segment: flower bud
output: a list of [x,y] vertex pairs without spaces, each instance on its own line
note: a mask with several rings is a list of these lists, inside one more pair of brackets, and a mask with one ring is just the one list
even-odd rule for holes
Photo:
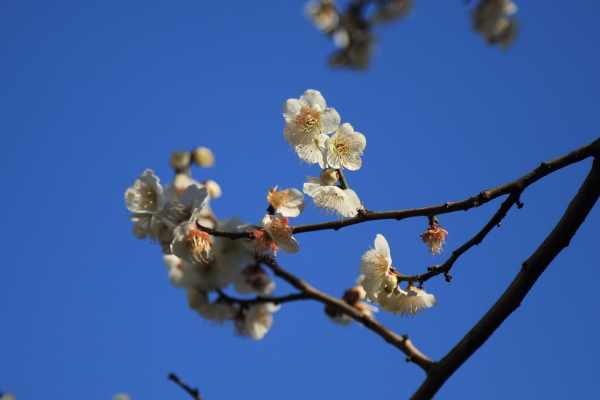
[[188,290],[187,294],[188,304],[190,308],[194,310],[199,311],[208,303],[208,299],[206,293],[194,288]]
[[189,152],[185,150],[181,150],[179,151],[175,151],[171,154],[170,163],[173,168],[178,171],[182,171],[187,169],[190,165],[191,160],[191,156]]
[[222,191],[219,184],[212,180],[207,180],[202,182],[204,186],[208,189],[208,193],[211,199],[215,199],[221,196],[222,195]]
[[386,274],[384,278],[385,285],[385,289],[386,293],[392,293],[392,292],[396,287],[398,283],[398,280],[396,276],[392,275]]
[[321,172],[320,177],[321,181],[326,185],[332,185],[336,183],[338,181],[339,177],[339,173],[334,169],[330,168],[326,168]]
[[211,150],[205,147],[196,147],[193,152],[193,160],[198,166],[203,167],[211,167],[214,165],[215,159],[213,154]]

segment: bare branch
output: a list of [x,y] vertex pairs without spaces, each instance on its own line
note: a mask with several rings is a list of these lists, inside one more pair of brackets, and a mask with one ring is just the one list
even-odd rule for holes
[[231,303],[234,303],[242,305],[249,305],[256,304],[269,303],[280,304],[293,301],[310,299],[307,293],[297,293],[279,297],[258,297],[251,299],[241,299],[232,297],[226,294],[220,290],[217,291],[220,297]]
[[509,315],[518,308],[524,298],[547,267],[562,250],[569,245],[570,241],[593,207],[600,196],[600,157],[596,156],[590,172],[559,222],[533,255],[522,264],[521,270],[511,284],[500,298],[484,316],[446,356],[427,371],[428,376],[410,400],[418,400],[431,399],[446,381],[476,350],[480,348]]
[[280,277],[305,294],[310,298],[332,307],[358,321],[366,327],[379,335],[387,342],[391,344],[403,352],[407,356],[407,360],[419,365],[423,370],[427,371],[434,362],[419,351],[412,343],[407,335],[400,336],[393,332],[373,318],[366,315],[356,308],[341,300],[328,295],[316,289],[304,281],[280,267],[273,259],[262,259],[261,262],[272,270],[276,276]]
[[203,400],[203,399],[200,395],[198,389],[192,389],[173,373],[168,374],[168,379],[173,381],[181,387],[187,392],[196,400]]

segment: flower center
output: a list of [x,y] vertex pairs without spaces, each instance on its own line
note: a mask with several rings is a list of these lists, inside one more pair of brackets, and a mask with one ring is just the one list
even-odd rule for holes
[[197,261],[207,261],[207,257],[210,252],[212,242],[209,236],[206,232],[195,229],[189,231],[188,238],[188,245],[193,257]]
[[320,118],[321,116],[321,112],[319,108],[311,109],[306,106],[302,106],[300,112],[296,117],[296,124],[299,125],[299,131],[311,132],[320,128],[321,124]]
[[346,156],[351,154],[352,152],[350,146],[350,139],[346,137],[342,137],[335,140],[333,150],[337,155],[342,156]]
[[156,200],[157,196],[155,192],[150,188],[145,186],[141,186],[139,190],[140,198],[140,202],[143,208],[145,209],[153,206]]
[[290,197],[288,192],[284,191],[280,191],[282,192],[270,192],[267,196],[267,200],[270,202],[274,209],[279,209],[289,202]]
[[283,241],[288,240],[291,236],[291,229],[288,225],[289,221],[286,216],[280,220],[276,220],[273,224],[271,228],[269,229],[269,233],[275,241]]

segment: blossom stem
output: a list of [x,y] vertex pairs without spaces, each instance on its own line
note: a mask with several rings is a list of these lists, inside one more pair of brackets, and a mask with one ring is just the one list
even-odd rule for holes
[[338,175],[339,173],[340,188],[343,190],[349,189],[349,187],[346,180],[342,170],[341,168],[339,169],[337,169]]

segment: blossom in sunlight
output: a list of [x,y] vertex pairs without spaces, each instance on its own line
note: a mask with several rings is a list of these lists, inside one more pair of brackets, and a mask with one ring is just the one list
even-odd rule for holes
[[332,133],[337,129],[340,123],[340,116],[334,108],[327,108],[325,100],[319,91],[313,90],[308,90],[298,99],[290,99],[285,102],[282,108],[283,115],[286,120],[286,124],[284,128],[284,135],[286,140],[294,146],[303,145],[310,145],[316,135],[323,133]]
[[129,211],[136,213],[155,213],[161,210],[164,205],[165,200],[162,187],[159,178],[154,175],[154,170],[147,169],[138,177],[133,186],[127,188],[124,196],[126,205]]
[[392,275],[393,273],[391,269],[392,261],[389,246],[387,241],[383,235],[377,234],[375,241],[375,248],[371,248],[362,256],[360,264],[360,271],[364,276],[362,285],[366,293],[366,297],[373,302],[377,302],[377,297],[380,291],[385,288],[385,282],[386,275]]
[[208,168],[213,166],[215,161],[215,157],[211,150],[205,147],[197,147],[193,150],[192,157],[193,161],[199,166]]
[[433,256],[436,254],[441,254],[443,251],[442,244],[446,244],[444,240],[445,240],[445,235],[449,235],[447,231],[441,228],[441,226],[434,223],[428,230],[420,235],[423,242],[427,244],[428,250]]
[[207,188],[209,196],[211,199],[215,199],[221,197],[222,193],[222,192],[221,188],[219,184],[213,180],[207,180],[202,182],[202,185]]
[[197,218],[199,211],[196,211],[189,220],[178,225],[174,230],[174,238],[171,247],[172,253],[187,262],[192,264],[195,262],[205,262],[209,260],[212,241],[208,233],[198,229]]
[[272,207],[285,217],[296,217],[305,209],[304,196],[298,189],[293,188],[277,191],[277,187],[270,189],[267,198]]
[[289,226],[289,219],[279,213],[275,215],[266,215],[259,224],[259,227],[264,229],[264,231],[258,230],[253,233],[255,240],[254,249],[257,254],[265,256],[275,256],[279,248],[290,254],[295,253],[299,251],[299,246],[296,240],[292,235],[292,230]]
[[363,151],[366,146],[366,139],[361,133],[355,132],[352,126],[347,123],[343,123],[331,137],[328,143],[327,161],[330,166],[337,169],[342,168],[346,168],[349,170],[357,170],[361,167],[362,161],[360,157],[363,153]]
[[236,320],[236,326],[238,333],[242,336],[249,336],[256,340],[261,340],[269,330],[273,322],[272,313],[280,309],[281,306],[273,303],[264,303],[262,304],[253,304],[248,310],[243,319]]
[[294,153],[298,155],[301,160],[306,162],[312,164],[318,163],[321,168],[326,168],[327,164],[327,160],[326,149],[328,146],[329,137],[324,134],[317,134],[312,140],[310,144],[303,145],[299,145],[295,147]]
[[326,215],[331,215],[336,214],[345,217],[354,217],[362,207],[360,200],[354,191],[350,189],[342,189],[336,186],[326,184],[319,178],[307,176],[308,182],[304,183],[303,192],[312,197],[314,205],[324,211]]
[[516,39],[518,28],[517,20],[512,16],[517,12],[517,8],[516,4],[509,0],[483,0],[472,13],[473,25],[474,29],[482,34],[488,44],[499,44],[505,49],[509,47]]
[[184,288],[189,289],[198,285],[199,281],[199,277],[197,269],[191,264],[185,262],[175,255],[171,254],[172,255],[164,255],[163,260],[165,267],[169,270],[168,275],[169,280],[172,285],[178,288]]
[[414,316],[420,313],[420,311],[438,304],[433,295],[426,293],[423,289],[415,287],[412,283],[410,283],[406,290],[396,289],[392,298],[389,303],[387,310],[392,312],[395,315],[400,314],[401,317],[408,315]]
[[193,179],[185,173],[177,173],[174,178],[173,182],[166,185],[164,192],[167,199],[175,201],[179,201],[179,200],[183,193],[189,186],[193,185],[201,187],[201,184],[197,181]]
[[335,29],[339,22],[339,17],[335,7],[335,0],[314,0],[308,2],[305,6],[305,13],[307,18],[321,31],[325,33],[329,33]]
[[170,159],[170,163],[173,168],[177,171],[184,171],[189,168],[191,161],[191,155],[189,151],[185,150],[176,151],[172,152]]

